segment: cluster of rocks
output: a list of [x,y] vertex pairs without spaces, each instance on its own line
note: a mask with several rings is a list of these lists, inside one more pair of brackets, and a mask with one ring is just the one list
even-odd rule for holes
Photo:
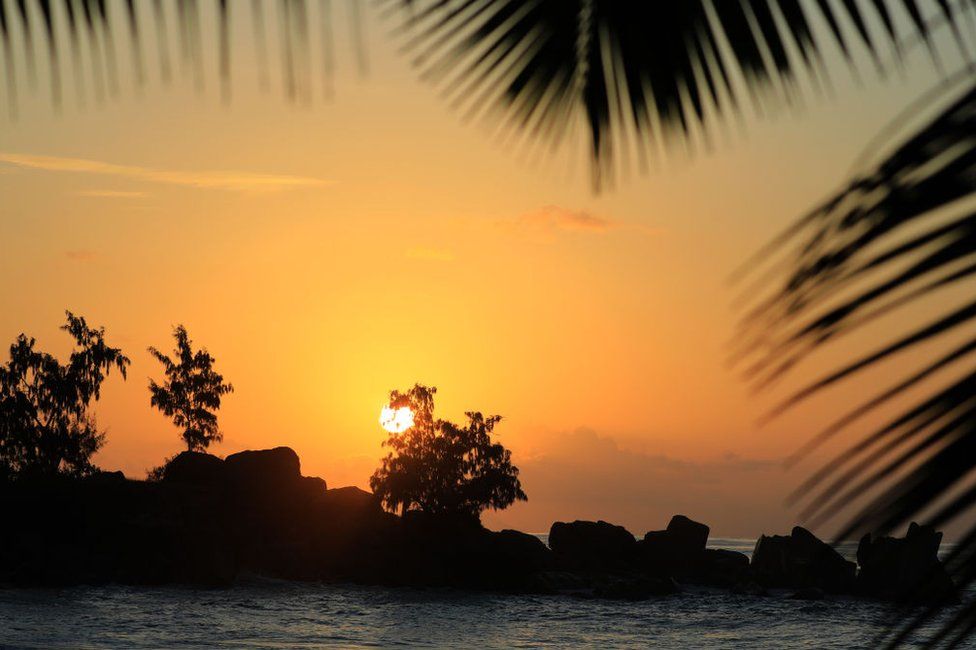
[[[942,534],[929,527],[912,523],[905,538],[864,536],[857,550],[857,563],[847,560],[834,548],[800,526],[794,528],[789,536],[760,536],[751,557],[741,552],[707,548],[709,526],[676,514],[665,530],[648,532],[640,541],[624,528],[602,521],[556,522],[551,529],[549,540],[556,565],[563,570],[550,577],[546,572],[535,577],[537,582],[555,591],[579,590],[579,572],[584,572],[597,596],[639,598],[675,592],[681,583],[730,588],[736,594],[764,596],[777,589],[788,590],[796,599],[819,599],[828,594],[847,594],[906,602],[954,602],[957,598],[956,588],[938,556]],[[564,575],[567,570],[577,572],[575,583]]]
[[402,517],[385,512],[372,494],[353,487],[329,489],[323,479],[301,476],[299,457],[290,448],[243,452],[222,458],[188,451],[171,460],[157,482],[129,481],[120,473],[102,474],[88,479],[0,485],[4,532],[0,539],[0,583],[23,585],[115,582],[133,584],[186,583],[223,586],[248,573],[278,578],[576,594],[593,597],[639,599],[673,593],[686,583],[722,587],[741,594],[764,595],[770,590],[787,589],[797,598],[819,598],[826,594],[854,594],[896,600],[950,600],[956,589],[937,556],[942,533],[913,524],[905,538],[863,538],[854,564],[804,528],[796,527],[789,536],[761,536],[751,557],[734,551],[707,548],[710,527],[676,514],[664,530],[647,532],[640,540],[624,528],[602,521],[555,522],[550,530],[548,547],[535,536],[512,530],[488,531],[475,520],[409,513]]

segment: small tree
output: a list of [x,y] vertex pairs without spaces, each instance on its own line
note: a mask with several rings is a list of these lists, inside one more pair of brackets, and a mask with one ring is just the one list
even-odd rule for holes
[[414,424],[403,432],[391,434],[383,444],[391,449],[369,481],[371,488],[388,510],[402,512],[417,510],[439,514],[461,514],[477,517],[486,509],[504,509],[517,500],[528,500],[519,483],[517,467],[511,464],[511,453],[500,444],[492,442],[491,435],[496,424],[502,419],[499,415],[484,417],[480,412],[466,412],[468,423],[463,426],[433,417],[435,388],[418,384],[406,392],[393,391],[390,395],[390,407],[409,407],[414,414]]
[[218,427],[216,411],[220,408],[222,396],[233,391],[233,386],[223,381],[223,376],[213,370],[214,358],[204,349],[194,352],[186,329],[180,325],[175,328],[173,333],[176,343],[173,359],[151,346],[147,349],[163,365],[166,381],[162,386],[150,379],[151,404],[173,420],[174,424],[182,430],[182,437],[190,451],[203,451],[212,443],[222,441],[222,435]]
[[84,475],[94,470],[90,457],[104,444],[105,434],[99,430],[89,410],[91,403],[99,399],[101,384],[114,366],[125,377],[130,360],[117,348],[112,348],[105,343],[103,328],[91,329],[83,318],[66,311],[67,323],[61,328],[74,338],[76,345],[67,364],[61,364],[54,356],[35,350],[36,340],[21,333],[10,347],[10,358],[6,365],[0,367],[0,474],[14,477],[32,474],[47,476],[59,474]]

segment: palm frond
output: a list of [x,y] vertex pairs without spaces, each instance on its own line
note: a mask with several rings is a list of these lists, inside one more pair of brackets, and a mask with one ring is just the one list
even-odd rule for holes
[[[925,43],[936,58],[931,33],[938,23],[950,24],[962,51],[966,49],[957,27],[959,9],[948,0],[844,0],[839,5],[825,0],[683,0],[679,2],[620,2],[612,0],[376,0],[388,13],[400,16],[405,51],[422,69],[422,77],[442,85],[451,101],[471,118],[491,111],[520,138],[557,148],[584,128],[595,186],[611,181],[615,169],[634,158],[641,166],[671,147],[709,146],[714,131],[750,104],[761,116],[798,101],[802,87],[829,88],[826,48],[836,47],[854,71],[858,52],[866,53],[884,75],[889,51],[899,58],[912,38]],[[9,114],[16,114],[22,83],[36,87],[37,44],[44,39],[51,100],[57,108],[64,102],[62,85],[70,78],[81,101],[91,92],[97,103],[132,86],[139,93],[148,79],[158,76],[165,85],[180,73],[202,90],[208,78],[218,78],[223,98],[230,99],[232,73],[231,23],[245,15],[252,25],[260,86],[269,86],[269,15],[278,26],[281,89],[289,101],[311,102],[313,69],[321,70],[323,95],[331,95],[333,69],[331,0],[321,0],[315,7],[321,27],[317,43],[310,26],[314,19],[307,0],[254,0],[250,3],[184,0],[0,0],[0,44]],[[350,28],[359,70],[367,70],[360,0],[349,0]],[[144,48],[146,33],[153,34],[155,54]],[[200,18],[208,10],[214,20]]]
[[[724,114],[739,112],[747,100],[762,114],[797,100],[803,76],[816,88],[829,83],[821,40],[831,40],[853,68],[856,48],[863,48],[883,73],[884,40],[898,58],[904,50],[903,40],[914,35],[929,45],[933,22],[923,5],[930,4],[937,18],[956,26],[956,9],[945,0],[929,3],[846,0],[839,12],[827,0],[684,0],[680,2],[617,2],[606,0],[384,0],[386,4],[407,8],[401,28],[407,35],[404,49],[422,70],[423,77],[441,86],[453,104],[465,110],[468,117],[500,112],[502,121],[524,135],[557,146],[574,135],[577,123],[587,129],[595,185],[608,181],[616,162],[628,155],[619,149],[632,146],[640,163],[673,144],[698,139],[706,142]],[[914,33],[900,34],[897,24],[911,23]],[[905,20],[895,21],[896,11],[905,14]]]
[[[931,96],[944,98],[934,117],[922,124],[900,124],[907,133],[892,150],[881,153],[837,193],[791,228],[788,240],[778,242],[792,271],[748,312],[742,324],[740,359],[752,361],[748,371],[756,385],[766,386],[819,349],[880,319],[896,333],[892,338],[792,394],[773,413],[779,413],[868,370],[925,345],[941,345],[948,349],[898,378],[826,428],[799,453],[800,457],[884,407],[895,407],[912,390],[930,390],[922,400],[900,412],[828,462],[792,495],[807,502],[804,514],[817,522],[848,513],[838,539],[863,531],[887,533],[917,518],[939,527],[971,514],[976,502],[976,303],[976,203],[976,84],[968,71]],[[976,525],[972,525],[946,561],[964,588],[976,581]],[[898,331],[898,317],[936,293],[952,289],[938,313],[929,312],[927,322]],[[976,605],[969,604],[931,641],[948,644],[959,634],[968,634],[976,624]],[[935,615],[934,609],[923,612],[892,637],[898,643]],[[851,514],[848,506],[868,492],[875,495]]]
[[[50,100],[58,110],[64,104],[63,87],[68,80],[77,89],[77,101],[82,105],[91,95],[97,103],[128,90],[141,93],[148,80],[155,77],[166,86],[182,75],[201,91],[209,78],[219,80],[222,97],[229,99],[233,73],[231,60],[233,21],[244,19],[250,22],[260,84],[264,90],[270,85],[268,41],[275,35],[267,20],[269,13],[278,25],[281,91],[291,101],[306,103],[313,97],[313,69],[319,68],[323,96],[330,97],[334,67],[332,62],[333,16],[330,0],[319,0],[313,14],[306,0],[254,0],[248,4],[223,0],[144,0],[0,0],[0,74],[6,78],[1,91],[7,95],[7,112],[15,118],[25,83],[34,92],[38,75],[39,38],[44,45]],[[360,0],[347,1],[357,65],[362,72],[367,66]],[[315,14],[318,18],[320,43],[313,44],[309,29]],[[313,47],[321,50],[320,65],[313,63]],[[154,43],[154,54],[146,46],[147,33]],[[61,67],[70,64],[67,74]],[[212,20],[203,14],[211,12]]]

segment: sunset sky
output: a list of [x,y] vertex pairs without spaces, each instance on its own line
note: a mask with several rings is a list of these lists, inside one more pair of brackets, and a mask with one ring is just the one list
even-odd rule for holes
[[[365,11],[367,71],[360,72],[343,5],[337,6],[335,88],[327,99],[317,71],[310,75],[309,101],[288,101],[282,89],[273,30],[270,91],[261,91],[246,12],[235,17],[229,102],[222,101],[214,57],[205,51],[202,87],[174,61],[175,82],[166,87],[150,63],[146,87],[138,92],[120,54],[119,98],[79,103],[69,77],[60,112],[50,102],[44,65],[39,62],[36,92],[24,81],[15,116],[0,108],[0,340],[6,344],[22,331],[38,338],[41,347],[66,356],[70,341],[59,329],[67,308],[99,325],[133,359],[127,383],[110,377],[96,411],[109,440],[95,462],[135,478],[182,449],[178,431],[149,405],[148,378],[162,374],[145,347],[171,348],[171,327],[182,322],[236,388],[219,413],[225,439],[216,454],[287,444],[300,454],[304,474],[324,476],[330,486],[367,485],[386,435],[376,421],[389,389],[436,384],[440,415],[459,419],[467,409],[502,414],[498,439],[511,448],[530,501],[484,517],[488,527],[546,531],[554,520],[603,518],[638,533],[664,526],[676,511],[711,524],[714,535],[744,536],[787,531],[797,516],[783,501],[822,455],[788,472],[781,461],[811,435],[892,375],[901,358],[760,428],[756,422],[772,404],[879,334],[867,330],[801,367],[781,388],[756,396],[726,360],[738,317],[729,276],[757,248],[839,186],[876,132],[940,78],[923,48],[912,49],[902,70],[881,81],[866,54],[858,52],[859,76],[851,76],[832,46],[825,47],[833,90],[820,96],[806,85],[797,104],[760,117],[751,106],[714,133],[710,147],[672,150],[644,173],[621,174],[614,186],[594,192],[582,140],[551,155],[525,156],[485,124],[464,122],[399,52],[392,22]],[[951,71],[959,55],[940,33],[942,63]]]

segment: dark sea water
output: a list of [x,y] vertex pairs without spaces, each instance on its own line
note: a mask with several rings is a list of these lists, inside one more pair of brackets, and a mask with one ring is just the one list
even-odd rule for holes
[[[553,647],[634,648],[868,648],[898,610],[883,604],[846,597],[832,597],[819,601],[790,600],[786,591],[765,598],[734,595],[719,589],[687,588],[679,595],[639,602],[619,602],[551,596],[515,596],[444,590],[400,589],[251,580],[229,589],[98,587],[20,590],[0,589],[0,648],[268,648],[281,649],[386,647],[505,648]],[[753,541],[715,539],[709,546],[752,552]]]

